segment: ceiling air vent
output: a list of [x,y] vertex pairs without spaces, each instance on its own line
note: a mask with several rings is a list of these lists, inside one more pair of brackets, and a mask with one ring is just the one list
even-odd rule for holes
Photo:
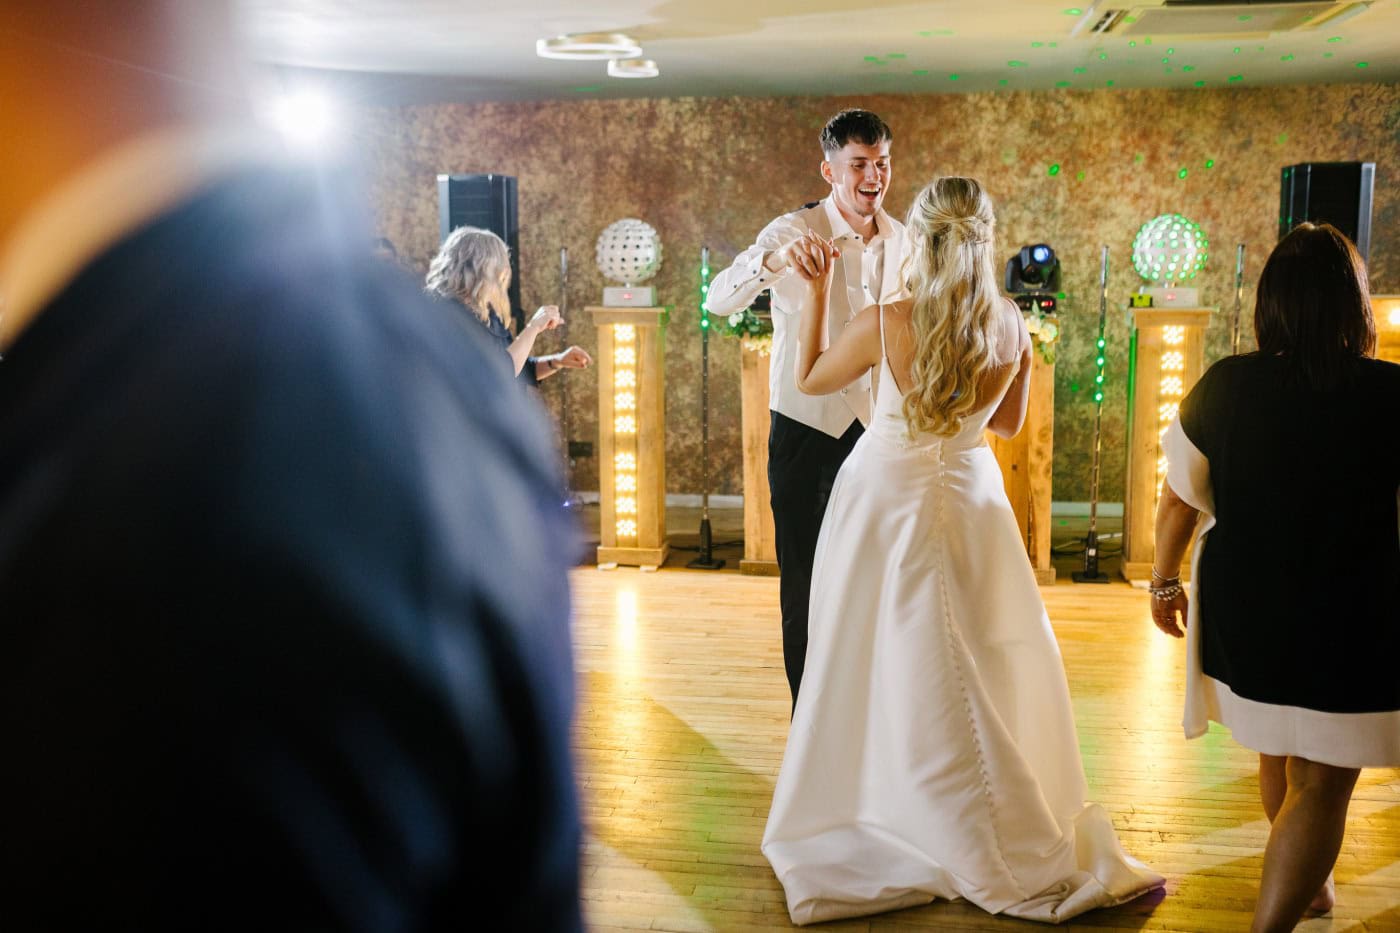
[[1335,24],[1366,10],[1372,3],[1347,0],[1274,0],[1266,2],[1203,0],[1129,0],[1125,3],[1093,3],[1071,31],[1071,35],[1087,37],[1108,34],[1129,36],[1142,35],[1213,37],[1264,35],[1318,27],[1324,23]]

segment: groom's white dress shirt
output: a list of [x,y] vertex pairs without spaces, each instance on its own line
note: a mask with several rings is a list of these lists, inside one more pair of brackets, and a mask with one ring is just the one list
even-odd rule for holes
[[870,378],[864,375],[839,392],[823,396],[806,395],[797,390],[795,373],[800,317],[811,294],[809,284],[789,268],[776,273],[764,265],[764,259],[810,230],[834,239],[841,252],[830,290],[829,333],[832,343],[859,311],[871,305],[891,303],[904,295],[900,271],[908,247],[904,227],[882,210],[876,214],[876,233],[867,245],[851,228],[828,196],[817,204],[776,218],[763,229],[754,245],[737,256],[732,264],[711,282],[707,302],[711,314],[725,316],[748,307],[763,289],[771,289],[773,344],[770,369],[770,408],[785,416],[834,437],[841,437],[855,419],[868,426],[871,409]]

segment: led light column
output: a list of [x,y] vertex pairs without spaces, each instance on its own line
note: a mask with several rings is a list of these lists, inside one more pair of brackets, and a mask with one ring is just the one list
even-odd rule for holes
[[1204,370],[1204,332],[1215,309],[1207,308],[1136,308],[1132,310],[1135,348],[1131,378],[1127,471],[1124,510],[1124,543],[1122,575],[1132,583],[1150,579],[1153,561],[1156,508],[1168,465],[1160,440],[1178,412],[1180,403]]
[[1372,303],[1373,315],[1377,332],[1377,358],[1400,364],[1400,295],[1388,295],[1372,295]]
[[664,563],[670,546],[665,535],[664,333],[666,308],[589,307],[588,311],[598,329],[600,536],[597,558],[600,569],[609,569],[621,564],[654,570]]

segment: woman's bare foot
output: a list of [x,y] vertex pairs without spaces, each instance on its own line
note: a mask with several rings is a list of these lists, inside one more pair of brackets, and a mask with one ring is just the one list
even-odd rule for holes
[[1307,908],[1310,912],[1325,913],[1331,910],[1335,904],[1336,896],[1334,875],[1330,872],[1323,886]]

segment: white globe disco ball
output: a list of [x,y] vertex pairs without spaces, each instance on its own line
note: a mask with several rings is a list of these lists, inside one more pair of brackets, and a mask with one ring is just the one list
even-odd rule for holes
[[632,217],[611,223],[602,233],[597,241],[596,254],[597,266],[606,279],[629,286],[650,280],[658,272],[662,259],[662,245],[656,230],[644,221]]
[[1159,215],[1145,223],[1138,232],[1133,242],[1132,253],[1134,267],[1145,280],[1155,283],[1183,282],[1196,278],[1208,259],[1208,240],[1198,224],[1177,213]]

